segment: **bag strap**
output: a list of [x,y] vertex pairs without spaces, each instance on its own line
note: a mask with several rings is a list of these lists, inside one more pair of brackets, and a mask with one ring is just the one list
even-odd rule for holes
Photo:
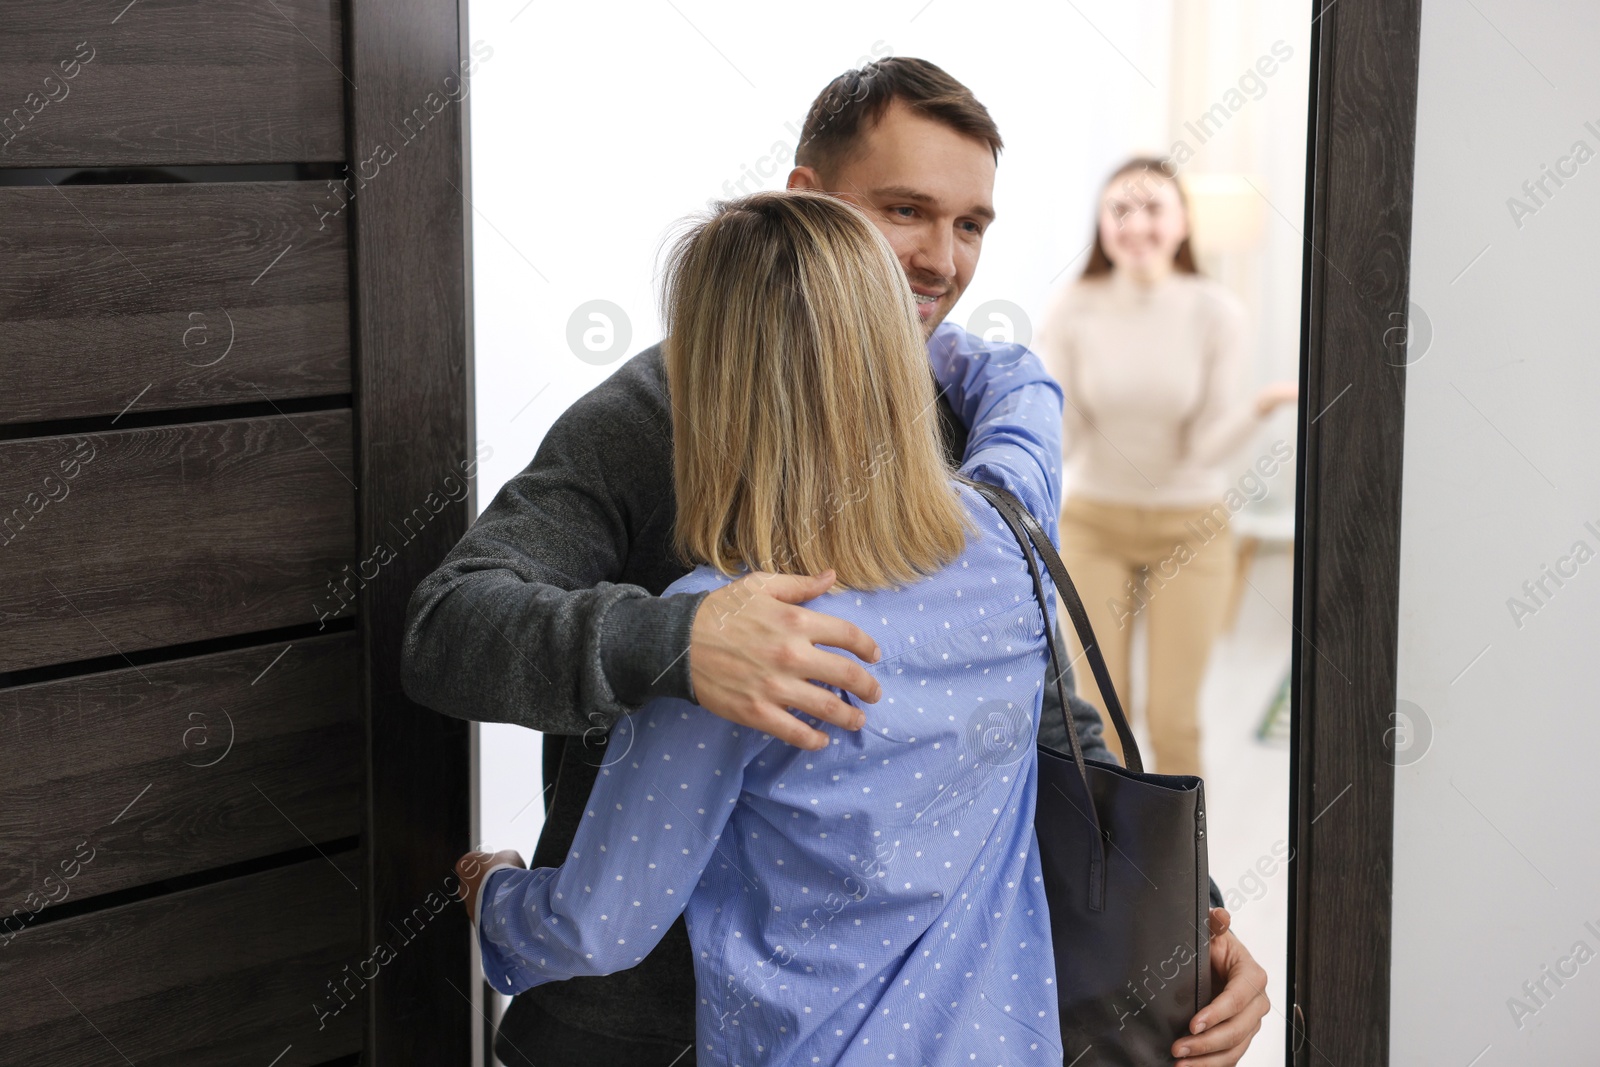
[[[1142,757],[1079,594],[1059,555],[1035,517],[1008,491],[992,484],[963,479],[987,499],[999,512],[1017,538],[1034,577],[1041,613],[1045,610],[1043,594],[1029,541],[1043,561],[1060,598],[1072,621],[1106,707],[1122,745],[1126,768],[1134,773],[1143,773]],[[1074,758],[1087,786],[1087,772],[1067,701],[1063,679],[1068,663],[1056,640],[1056,634],[1047,617],[1048,642],[1056,670],[1055,678]]]
[[[1088,768],[1074,724],[1068,711],[1065,683],[1064,652],[1060,649],[1057,630],[1051,623],[1046,609],[1044,586],[1034,554],[1029,548],[1029,540],[1014,509],[1006,502],[991,496],[980,488],[981,492],[994,506],[1017,540],[1026,562],[1040,610],[1050,658],[1058,667],[1053,681],[1062,705],[1072,757],[1078,772],[1077,780],[1081,788],[1082,805],[1067,798],[1092,827],[1094,844],[1089,847],[1089,879],[1087,897],[1090,910],[1104,911],[1106,853],[1107,839],[1101,823],[1088,776]],[[981,483],[968,482],[977,489]]]

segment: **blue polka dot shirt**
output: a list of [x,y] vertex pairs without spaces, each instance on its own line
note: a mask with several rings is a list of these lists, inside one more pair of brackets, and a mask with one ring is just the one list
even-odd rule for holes
[[[1021,1067],[1061,1061],[1053,953],[1033,820],[1036,784],[1035,742],[1047,655],[1045,625],[1020,549],[996,513],[973,489],[953,482],[976,528],[961,555],[938,573],[897,590],[830,592],[805,606],[849,620],[875,638],[882,658],[866,667],[883,686],[860,731],[844,731],[802,714],[831,737],[825,750],[804,751],[676,699],[658,698],[616,724],[572,849],[560,868],[494,869],[480,888],[479,941],[487,980],[508,996],[546,982],[619,971],[640,962],[682,913],[695,951],[697,1061],[702,1067],[777,1064]],[[930,339],[929,355],[938,383],[971,430],[962,474],[1011,489],[1055,538],[1060,488],[1061,391],[1032,354],[1017,345],[989,346],[948,324]],[[672,585],[666,595],[714,588],[733,580],[702,566]]]

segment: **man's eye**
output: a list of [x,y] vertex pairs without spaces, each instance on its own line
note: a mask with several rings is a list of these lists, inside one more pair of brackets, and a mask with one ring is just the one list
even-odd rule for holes
[[968,233],[978,236],[983,234],[983,227],[975,222],[968,221],[961,224]]
[[891,209],[891,212],[903,218],[910,218],[915,216],[915,208],[907,206],[900,206]]

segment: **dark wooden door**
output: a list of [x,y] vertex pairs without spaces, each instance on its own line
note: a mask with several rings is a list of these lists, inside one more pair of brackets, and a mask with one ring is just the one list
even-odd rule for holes
[[0,1003],[0,1064],[447,1064],[468,1062],[473,1015],[469,930],[451,897],[450,863],[470,844],[466,726],[411,705],[399,691],[399,635],[408,593],[466,528],[473,501],[458,491],[472,462],[463,215],[462,21],[455,0],[375,4],[365,0],[0,0]]

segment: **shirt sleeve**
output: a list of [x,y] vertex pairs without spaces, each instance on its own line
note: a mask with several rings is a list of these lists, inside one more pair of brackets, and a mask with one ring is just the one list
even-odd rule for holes
[[953,408],[970,429],[961,473],[972,479],[999,485],[1017,496],[1057,543],[1061,489],[1062,390],[1035,354],[1020,344],[986,345],[960,330],[939,336],[929,350],[935,376]]
[[1263,420],[1244,387],[1246,367],[1246,317],[1243,307],[1229,294],[1218,294],[1207,351],[1206,379],[1201,403],[1187,425],[1189,455],[1193,465],[1205,468],[1219,466],[1245,445],[1260,428]]
[[772,738],[721,719],[679,698],[656,698],[613,728],[602,765],[566,861],[559,868],[507,868],[484,879],[477,927],[485,977],[507,996],[551,981],[610,974],[636,965],[650,953],[685,907],[704,870],[721,849],[720,838],[742,789],[745,766]]

